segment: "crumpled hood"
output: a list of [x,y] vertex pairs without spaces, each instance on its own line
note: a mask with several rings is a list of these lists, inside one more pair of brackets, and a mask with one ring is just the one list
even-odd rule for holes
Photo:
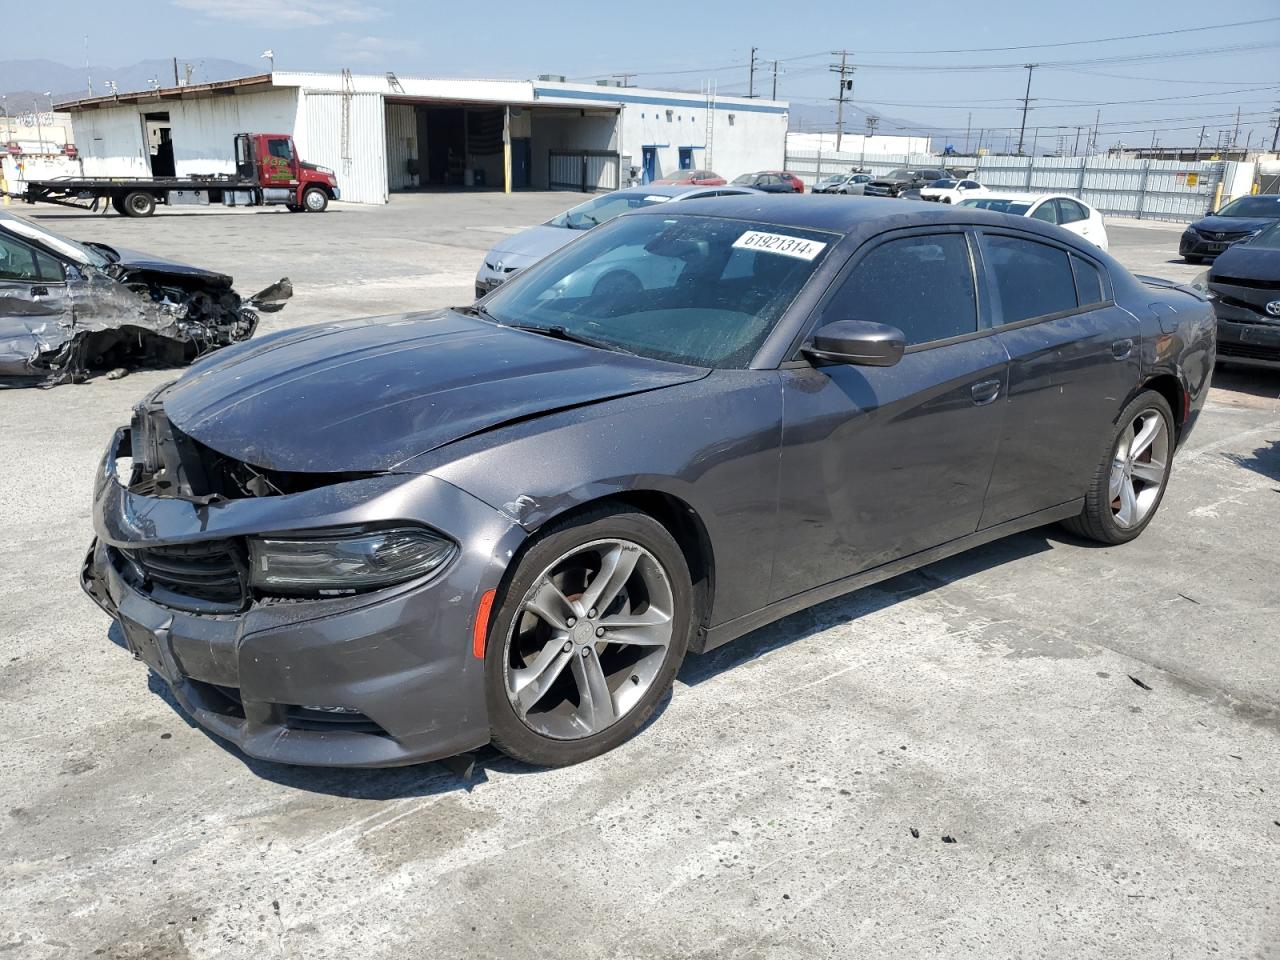
[[496,266],[497,260],[502,260],[507,268],[523,269],[582,235],[584,231],[542,225],[532,227],[501,241],[492,248],[485,258],[486,263]]
[[510,422],[557,410],[699,379],[705,370],[611,352],[516,330],[449,310],[365,319],[293,329],[225,350],[202,361],[161,395],[166,415],[176,428],[216,451],[262,468],[293,472],[383,471],[452,441]]
[[217,272],[137,251],[119,248],[114,248],[120,259],[106,270],[111,273],[140,272],[155,274],[167,274],[177,277],[202,279],[218,286],[231,286],[234,280],[231,276]]
[[1192,228],[1201,233],[1209,232],[1236,233],[1246,232],[1261,229],[1271,225],[1276,220],[1265,218],[1253,218],[1208,216],[1191,224]]

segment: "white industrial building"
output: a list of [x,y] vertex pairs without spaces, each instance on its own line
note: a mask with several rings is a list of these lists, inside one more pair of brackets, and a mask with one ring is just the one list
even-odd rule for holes
[[438,187],[609,190],[637,177],[642,183],[680,168],[713,169],[725,176],[783,166],[788,116],[787,102],[567,82],[547,76],[535,81],[442,79],[342,73],[277,72],[234,80],[83,99],[58,105],[70,114],[85,176],[176,176],[233,172],[232,139],[239,132],[291,133],[301,159],[334,169],[345,201],[383,204],[391,191]]

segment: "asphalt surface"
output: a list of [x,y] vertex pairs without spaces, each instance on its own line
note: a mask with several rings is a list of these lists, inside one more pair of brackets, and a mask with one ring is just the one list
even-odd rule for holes
[[[1109,550],[1081,544],[1053,527],[1018,536],[798,614],[685,665],[671,700],[642,734],[612,754],[572,769],[539,772],[486,751],[469,781],[439,764],[382,772],[315,771],[250,761],[189,724],[76,584],[78,566],[91,535],[91,482],[104,445],[141,395],[173,374],[156,371],[77,386],[0,393],[5,431],[0,484],[0,957],[165,960],[184,958],[517,957],[1178,957],[1280,957],[1280,553],[1280,375],[1222,369],[1198,429],[1178,458],[1161,512],[1138,542]],[[245,293],[289,274],[298,296],[264,327],[468,302],[475,266],[492,241],[569,205],[572,195],[399,196],[385,210],[336,205],[324,216],[268,211],[161,213],[149,222],[10,206],[74,237],[162,253],[232,273]],[[1138,271],[1188,279],[1201,269],[1170,262],[1180,226],[1111,223],[1112,253]]]

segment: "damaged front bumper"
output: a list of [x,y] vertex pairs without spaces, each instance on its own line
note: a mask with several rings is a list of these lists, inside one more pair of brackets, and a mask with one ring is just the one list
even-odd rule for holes
[[[427,476],[381,475],[285,495],[206,503],[132,493],[120,481],[116,460],[132,455],[130,430],[122,427],[114,437],[97,478],[94,509],[96,537],[81,571],[82,588],[120,625],[126,646],[168,684],[181,707],[202,727],[257,758],[295,764],[355,767],[395,766],[451,756],[489,742],[483,684],[483,661],[473,656],[471,638],[478,597],[496,585],[523,532],[510,519],[446,482]],[[431,524],[461,545],[456,557],[434,577],[357,595],[288,600],[217,594],[218,584],[235,573],[235,545],[253,534],[378,524],[390,521]]]

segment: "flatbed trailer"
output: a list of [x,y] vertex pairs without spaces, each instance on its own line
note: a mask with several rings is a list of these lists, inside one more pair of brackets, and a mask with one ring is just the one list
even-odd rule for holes
[[295,211],[323,212],[330,201],[341,197],[333,171],[299,160],[292,139],[286,135],[240,134],[235,137],[236,174],[217,174],[177,177],[65,177],[26,181],[25,190],[4,195],[29,203],[47,203],[96,211],[105,203],[120,214],[133,217],[150,217],[158,205],[199,205],[254,206],[278,204]]

